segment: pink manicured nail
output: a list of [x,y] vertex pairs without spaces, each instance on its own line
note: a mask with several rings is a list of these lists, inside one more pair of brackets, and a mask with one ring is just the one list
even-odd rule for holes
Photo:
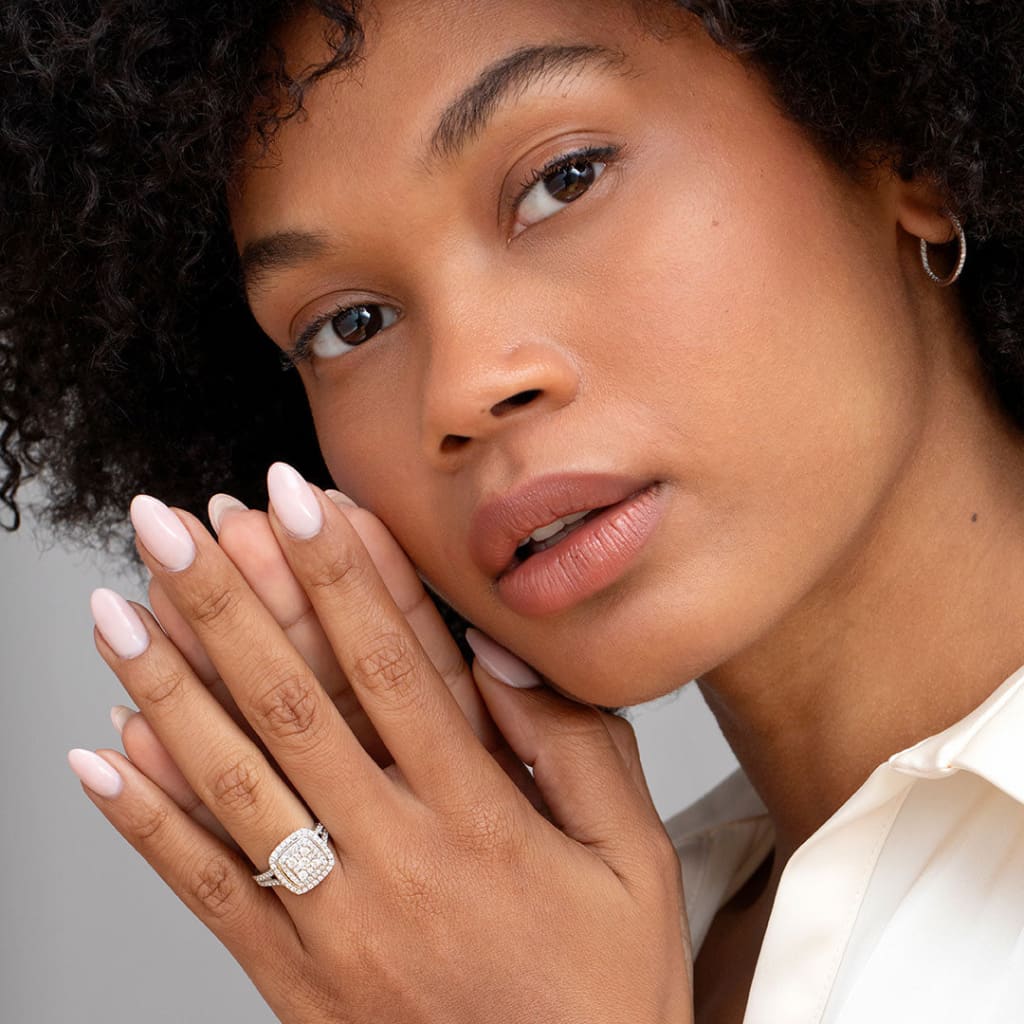
[[187,529],[170,508],[161,501],[149,495],[139,494],[134,497],[130,506],[130,516],[134,527],[143,544],[168,571],[180,571],[192,564],[196,553],[195,546]]
[[282,462],[275,462],[268,470],[267,482],[270,501],[278,517],[288,532],[298,539],[310,539],[318,534],[322,526],[322,512],[315,494],[302,476],[291,466]]
[[115,797],[123,790],[123,779],[115,768],[97,754],[87,749],[75,748],[68,752],[67,756],[70,767],[85,785],[99,795],[105,797]]
[[119,657],[129,659],[136,657],[145,651],[149,645],[149,635],[141,619],[128,602],[116,592],[107,588],[96,588],[90,596],[90,606],[93,618],[102,636]]
[[517,688],[531,688],[541,685],[542,681],[535,671],[506,649],[481,632],[473,628],[468,628],[465,635],[467,642],[482,665],[491,675],[510,686]]
[[236,498],[225,493],[216,493],[209,500],[207,510],[208,517],[215,533],[219,535],[225,514],[234,511],[247,511],[247,506]]
[[328,489],[323,493],[337,505],[341,506],[354,508],[358,507],[356,503],[344,493],[336,489]]
[[138,712],[134,709],[121,705],[114,705],[110,711],[110,717],[113,724],[119,735],[123,733],[124,726],[129,719]]

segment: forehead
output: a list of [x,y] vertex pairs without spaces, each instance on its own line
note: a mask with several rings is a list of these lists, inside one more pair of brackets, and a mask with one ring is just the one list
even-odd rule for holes
[[[317,219],[316,203],[328,176],[337,186],[384,182],[399,166],[422,177],[441,172],[454,151],[453,139],[465,142],[478,133],[465,123],[499,104],[494,84],[476,92],[475,105],[452,108],[452,100],[479,79],[481,72],[505,63],[517,53],[541,45],[562,51],[519,69],[518,81],[506,82],[502,99],[507,102],[528,82],[541,77],[553,88],[560,88],[588,67],[626,75],[637,73],[628,55],[662,29],[668,0],[578,0],[554,4],[547,0],[386,0],[365,6],[359,17],[366,37],[355,61],[315,83],[304,97],[307,114],[284,123],[277,132],[271,158],[238,178],[231,200],[232,225],[240,244],[259,227],[286,222],[300,197],[312,222]],[[333,54],[323,35],[332,23],[307,7],[287,21],[274,37],[285,53],[287,70],[293,75],[324,62]]]
[[[397,109],[410,114],[437,106],[456,84],[469,80],[475,70],[503,56],[514,46],[540,42],[578,43],[591,40],[615,47],[627,46],[667,20],[666,13],[672,0],[522,0],[380,0],[362,5],[358,19],[366,36],[355,65],[333,75],[326,91],[336,93],[339,104],[363,108],[374,107],[378,113]],[[324,39],[324,30],[332,24],[312,8],[303,7],[283,25],[274,38],[284,49],[291,73],[328,59],[332,52]]]

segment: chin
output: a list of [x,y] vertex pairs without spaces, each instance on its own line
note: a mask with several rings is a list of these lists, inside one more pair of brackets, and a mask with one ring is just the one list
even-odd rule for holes
[[[580,703],[619,708],[643,704],[674,692],[730,659],[756,639],[751,630],[743,630],[736,606],[708,609],[713,602],[702,602],[699,613],[690,602],[662,600],[650,595],[642,607],[619,605],[611,615],[603,615],[583,629],[565,629],[564,642],[531,651],[524,644],[517,653],[537,669],[557,692]],[[651,606],[661,611],[655,619],[650,613]]]

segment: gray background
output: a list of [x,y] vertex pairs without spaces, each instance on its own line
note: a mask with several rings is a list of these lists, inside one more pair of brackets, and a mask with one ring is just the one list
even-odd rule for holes
[[[27,518],[18,534],[0,533],[0,801],[4,863],[0,886],[0,1021],[23,1024],[64,1024],[69,1021],[111,1024],[181,1024],[185,1021],[260,1024],[276,1020],[240,966],[90,802],[67,764],[66,751],[73,747],[121,747],[108,716],[110,705],[132,703],[94,648],[88,598],[95,586],[113,586],[129,598],[145,602],[145,597],[105,555],[56,546]],[[735,768],[735,761],[693,684],[675,693],[632,710],[649,784],[663,819],[686,806]]]

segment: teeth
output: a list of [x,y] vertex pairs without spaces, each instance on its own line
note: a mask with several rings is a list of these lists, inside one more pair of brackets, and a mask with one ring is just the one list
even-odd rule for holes
[[550,524],[539,528],[532,533],[527,539],[540,543],[552,537],[566,527],[582,519],[588,514],[590,510],[587,510],[556,520]]

